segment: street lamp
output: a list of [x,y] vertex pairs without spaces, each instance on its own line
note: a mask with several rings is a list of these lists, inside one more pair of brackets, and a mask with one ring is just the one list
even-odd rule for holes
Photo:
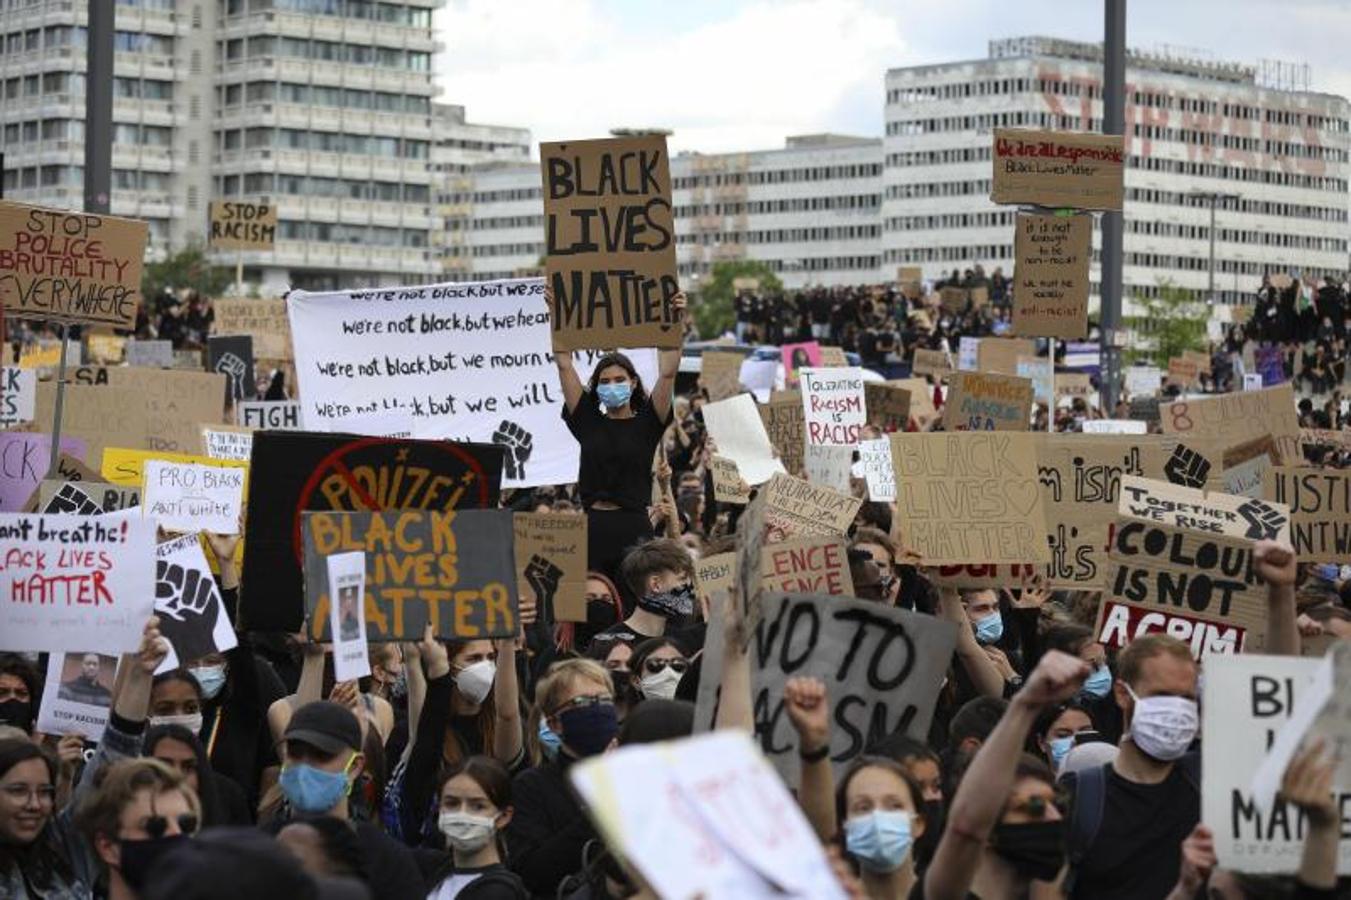
[[1213,306],[1215,302],[1215,244],[1216,208],[1218,203],[1226,203],[1240,199],[1240,195],[1233,193],[1197,190],[1192,190],[1189,194],[1192,198],[1208,202],[1210,211],[1209,234],[1209,272],[1207,302]]

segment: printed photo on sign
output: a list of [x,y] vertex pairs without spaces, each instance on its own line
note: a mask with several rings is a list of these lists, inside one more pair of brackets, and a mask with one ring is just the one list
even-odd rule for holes
[[329,629],[333,644],[333,659],[335,678],[339,681],[348,681],[370,675],[370,671],[365,616],[365,579],[366,555],[364,551],[333,553],[325,558],[329,598],[333,598],[329,605]]
[[187,665],[210,654],[224,652],[237,646],[237,637],[224,605],[219,588],[196,535],[188,534],[160,543],[156,549],[155,612],[160,620],[159,629],[173,650],[157,671],[168,671],[181,665]]
[[118,657],[91,652],[55,652],[49,656],[44,686],[35,728],[42,733],[61,736],[77,734],[89,741],[100,741],[111,711],[112,691],[116,676]]

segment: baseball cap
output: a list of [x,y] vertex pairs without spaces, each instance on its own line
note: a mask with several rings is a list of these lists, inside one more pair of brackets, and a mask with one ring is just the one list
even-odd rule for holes
[[311,745],[328,754],[336,754],[346,750],[361,752],[361,735],[359,723],[354,714],[346,707],[335,702],[321,700],[306,704],[294,713],[283,736],[283,741],[299,741]]

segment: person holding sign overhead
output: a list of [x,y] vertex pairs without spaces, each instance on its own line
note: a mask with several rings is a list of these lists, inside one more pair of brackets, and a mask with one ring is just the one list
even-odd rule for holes
[[[614,577],[624,552],[637,542],[653,535],[647,508],[650,502],[653,458],[671,416],[673,389],[681,354],[679,348],[662,350],[659,356],[659,378],[648,393],[631,359],[617,351],[600,357],[586,386],[580,381],[570,351],[554,353],[565,401],[563,419],[580,446],[579,494],[588,516],[588,567]],[[683,327],[686,304],[684,292],[676,294],[671,302],[677,322]]]

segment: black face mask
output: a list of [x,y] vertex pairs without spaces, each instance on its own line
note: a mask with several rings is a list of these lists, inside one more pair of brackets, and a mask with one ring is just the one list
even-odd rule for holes
[[179,834],[172,836],[139,840],[121,840],[120,845],[120,860],[118,868],[129,887],[139,892],[146,884],[156,864],[163,856],[190,839],[187,835]]
[[30,733],[33,720],[33,708],[31,702],[15,699],[10,699],[0,703],[0,725],[5,725],[15,727]]
[[915,841],[913,854],[917,863],[924,867],[932,859],[945,826],[945,806],[943,800],[932,800],[923,802],[922,811],[924,818],[924,833]]
[[992,830],[991,845],[995,852],[1011,864],[1019,875],[1036,880],[1051,881],[1057,876],[1064,864],[1066,855],[1065,842],[1065,824],[1063,820],[1011,824],[999,824]]

